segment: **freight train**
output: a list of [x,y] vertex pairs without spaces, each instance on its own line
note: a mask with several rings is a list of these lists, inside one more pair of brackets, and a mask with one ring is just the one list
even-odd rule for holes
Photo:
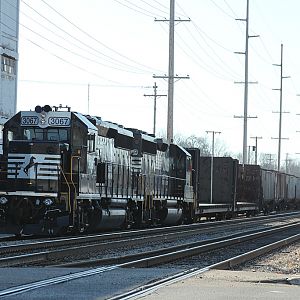
[[[139,228],[144,226],[169,225],[195,222],[204,217],[217,219],[230,218],[238,214],[252,215],[262,211],[271,210],[277,206],[297,205],[300,197],[300,181],[297,177],[264,170],[257,166],[240,166],[237,160],[230,158],[214,158],[213,189],[211,194],[210,158],[200,157],[200,149],[186,149],[175,144],[169,144],[160,139],[139,130],[104,121],[100,118],[75,112],[68,107],[52,107],[46,106],[35,106],[35,111],[21,111],[7,121],[3,129],[3,153],[0,159],[0,233],[53,235],[71,232],[89,232],[114,228]],[[266,182],[269,190],[264,189]]]

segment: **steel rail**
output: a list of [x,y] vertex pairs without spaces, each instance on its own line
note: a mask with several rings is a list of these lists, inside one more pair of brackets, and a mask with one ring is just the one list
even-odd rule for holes
[[206,252],[230,246],[251,240],[263,237],[284,231],[288,230],[293,228],[300,227],[300,222],[297,224],[283,226],[280,228],[265,230],[257,233],[249,234],[244,235],[239,237],[226,239],[226,236],[223,241],[214,242],[186,249],[183,249],[172,252],[162,254],[148,257],[126,263],[128,267],[133,267],[146,268],[161,264],[167,263],[176,260],[200,254]]
[[[53,266],[56,267],[89,267],[103,265],[108,265],[124,263],[131,261],[139,262],[143,262],[141,265],[134,265],[134,267],[149,267],[145,265],[143,259],[152,258],[161,257],[162,263],[169,262],[168,257],[169,257],[173,260],[172,256],[178,251],[182,251],[184,257],[186,257],[187,251],[192,251],[196,250],[196,254],[204,253],[209,251],[236,244],[246,241],[250,238],[251,239],[262,237],[288,229],[299,226],[300,226],[300,222],[295,222],[295,223],[283,226],[279,225],[267,230],[258,229],[224,236],[217,238],[203,240],[191,243],[183,244],[175,246],[140,253],[136,253],[119,257],[114,257],[90,260],[92,259],[78,261],[69,263],[64,263]],[[176,259],[180,259],[181,257],[176,257]],[[164,255],[162,259],[161,255]]]
[[25,251],[33,251],[50,248],[76,245],[78,248],[78,245],[86,243],[96,243],[113,240],[118,240],[128,238],[134,238],[138,236],[142,236],[145,238],[153,238],[153,234],[166,234],[170,241],[173,234],[177,238],[180,233],[184,236],[196,234],[199,232],[204,233],[214,232],[221,227],[223,230],[225,225],[228,229],[238,224],[248,225],[253,223],[258,224],[266,223],[264,222],[269,221],[271,222],[276,221],[287,220],[295,217],[300,216],[300,213],[292,213],[260,217],[258,220],[258,217],[251,219],[238,219],[226,221],[221,221],[214,223],[204,223],[188,225],[167,227],[150,229],[111,233],[112,234],[103,234],[88,236],[84,236],[43,241],[39,241],[14,245],[9,245],[0,247],[0,255],[8,253],[15,253]]
[[200,269],[191,269],[181,273],[144,285],[124,293],[107,299],[108,300],[119,300],[136,299],[150,294],[158,290],[158,289],[169,285],[198,275],[213,269],[230,269],[230,268],[250,260],[258,257],[264,254],[282,247],[293,243],[300,240],[300,233],[292,236],[262,247],[256,249],[245,253]]
[[[299,226],[300,222],[298,221],[288,225],[278,225],[271,229],[265,230],[258,229],[250,232],[236,234],[232,236],[226,236],[218,239],[204,240],[190,244],[185,244],[169,248],[160,249],[156,251],[143,254],[143,253],[121,258],[112,258],[96,262],[99,263],[109,263],[114,264],[134,259],[134,266],[139,267],[146,267],[155,265],[159,257],[160,263],[169,261],[168,259],[172,260],[175,254],[177,253],[177,259],[187,256],[188,251],[193,255],[198,253],[200,248],[202,252],[215,249],[222,246],[227,246],[235,243],[239,243],[250,238],[255,238],[281,231],[298,226]],[[137,239],[121,240],[115,242],[101,243],[103,244],[86,245],[79,247],[75,247],[29,254],[21,255],[10,257],[0,258],[0,267],[9,267],[27,264],[39,263],[40,264],[73,255],[80,253],[86,253],[89,251],[101,250],[120,247],[132,246],[132,244],[137,245],[145,243],[145,238],[135,238]],[[68,265],[73,267],[78,266],[95,265],[95,261],[90,261],[82,263],[82,262],[70,264]],[[162,240],[162,236],[155,236],[150,239]],[[141,256],[140,260],[136,260],[138,256]],[[154,252],[157,255],[153,256]]]
[[[297,234],[290,237],[246,253],[211,265],[200,269],[192,269],[155,282],[138,288],[117,296],[110,298],[110,300],[125,299],[133,299],[150,293],[165,285],[169,285],[170,284],[196,275],[211,270],[209,269],[214,269],[231,267],[240,263],[258,256],[262,254],[294,242],[300,240],[300,234]],[[52,285],[82,278],[114,270],[121,267],[132,267],[133,262],[104,267],[101,267],[90,270],[75,273],[39,281],[10,288],[0,291],[0,297],[16,295],[43,287],[51,286]]]

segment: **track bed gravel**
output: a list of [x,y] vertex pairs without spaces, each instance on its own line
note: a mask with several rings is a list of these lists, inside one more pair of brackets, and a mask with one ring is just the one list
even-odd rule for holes
[[257,272],[268,272],[284,274],[291,275],[296,274],[300,274],[300,242],[299,242],[283,248],[273,253],[268,254],[234,268],[235,270],[239,270]]

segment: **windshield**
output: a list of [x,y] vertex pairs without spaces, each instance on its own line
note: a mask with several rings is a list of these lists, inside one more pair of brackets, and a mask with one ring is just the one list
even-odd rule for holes
[[23,135],[25,140],[38,140],[43,141],[41,140],[52,141],[68,141],[68,131],[67,129],[57,128],[58,129],[53,128],[49,129],[35,128],[28,128],[23,130]]
[[27,140],[31,141],[35,140],[42,141],[53,141],[68,142],[69,140],[69,129],[63,128],[52,128],[46,129],[48,128],[28,127],[24,127],[26,128],[21,128],[21,130],[15,131],[8,131],[8,139],[9,141],[14,140]]

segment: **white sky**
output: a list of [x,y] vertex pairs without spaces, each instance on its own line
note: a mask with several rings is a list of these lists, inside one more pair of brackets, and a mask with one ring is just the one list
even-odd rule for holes
[[[168,73],[168,22],[155,22],[154,18],[169,18],[169,0],[21,0],[20,24],[18,110],[33,109],[37,105],[69,105],[74,110],[88,114],[88,84],[91,84],[89,113],[128,127],[135,127],[151,133],[153,126],[153,99],[142,95],[153,93],[153,83],[157,82],[159,93],[167,94],[167,80],[152,78],[153,74],[163,75]],[[176,82],[174,92],[174,134],[205,136],[208,129],[222,132],[218,138],[225,143],[229,151],[242,153],[242,119],[234,119],[233,115],[243,115],[244,88],[233,81],[244,81],[244,56],[233,53],[245,50],[245,23],[234,19],[246,17],[246,0],[176,0],[176,16],[183,19],[191,18],[191,22],[180,22],[175,27],[175,73],[181,76],[189,75],[190,79]],[[288,152],[290,157],[298,157],[295,153],[299,152],[300,122],[300,98],[295,95],[300,92],[299,32],[300,28],[300,2],[296,0],[250,0],[250,14],[249,18],[250,34],[261,36],[250,40],[249,55],[249,80],[259,82],[249,86],[249,98],[248,115],[259,117],[248,121],[248,145],[255,145],[251,136],[263,136],[259,143],[259,151],[276,154],[279,142],[270,138],[278,136],[278,125],[279,115],[271,112],[279,110],[279,92],[271,89],[280,87],[280,68],[271,64],[280,64],[280,43],[284,44],[283,75],[292,77],[283,81],[283,110],[291,112],[283,115],[282,137],[290,138],[282,141],[282,159]],[[158,98],[157,109],[157,131],[165,131],[167,120],[167,97]]]

